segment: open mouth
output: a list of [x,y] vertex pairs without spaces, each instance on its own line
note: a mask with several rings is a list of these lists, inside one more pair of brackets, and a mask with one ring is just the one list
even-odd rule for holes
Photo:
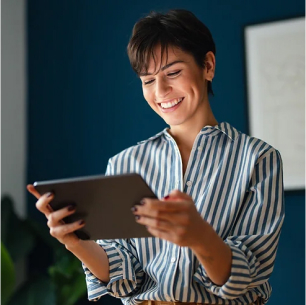
[[173,100],[173,101],[165,103],[159,103],[158,105],[163,109],[169,109],[173,108],[179,104],[183,101],[184,97],[176,99]]

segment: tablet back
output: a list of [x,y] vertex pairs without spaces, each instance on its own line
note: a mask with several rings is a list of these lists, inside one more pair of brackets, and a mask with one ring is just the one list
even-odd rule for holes
[[152,235],[148,232],[144,226],[137,223],[131,209],[135,204],[139,204],[142,198],[157,198],[141,176],[137,174],[123,174],[125,175],[103,176],[96,176],[66,179],[39,182],[35,182],[34,186],[41,195],[48,192],[54,192],[54,198],[50,204],[53,209],[57,210],[73,203],[76,204],[76,211],[73,215],[69,216],[64,219],[67,224],[81,219],[85,219],[85,226],[81,229],[74,232],[81,239],[113,239],[151,237]]

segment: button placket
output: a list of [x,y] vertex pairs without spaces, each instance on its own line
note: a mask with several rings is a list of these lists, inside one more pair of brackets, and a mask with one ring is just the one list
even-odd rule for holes
[[191,187],[192,185],[192,181],[190,180],[186,181],[188,176],[190,177],[189,173],[192,169],[190,167],[190,159],[197,158],[198,153],[199,153],[203,150],[203,146],[199,143],[201,143],[201,141],[199,137],[200,135],[198,134],[193,145],[186,170],[184,177],[184,179],[183,184],[188,187]]
[[[174,269],[175,270],[172,278],[173,284],[177,276],[178,266],[181,254],[181,247],[174,244],[172,245],[171,254],[172,254],[171,257],[170,262]],[[171,299],[175,299],[174,286],[171,292],[172,295],[171,296],[170,295]]]

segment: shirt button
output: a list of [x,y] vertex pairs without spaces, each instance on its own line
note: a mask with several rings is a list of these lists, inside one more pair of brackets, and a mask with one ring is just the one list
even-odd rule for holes
[[202,151],[203,148],[204,147],[200,146],[196,149],[198,149],[198,151]]
[[191,186],[192,184],[192,182],[191,181],[187,181],[186,185],[187,183],[187,186]]
[[174,257],[171,258],[171,263],[174,263],[176,260],[176,258]]

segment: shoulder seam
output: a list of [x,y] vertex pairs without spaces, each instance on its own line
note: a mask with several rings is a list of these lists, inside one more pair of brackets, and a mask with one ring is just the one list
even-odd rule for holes
[[255,165],[256,165],[261,161],[264,159],[265,159],[270,155],[273,153],[275,153],[279,155],[278,149],[277,151],[275,148],[268,144],[270,146],[267,151],[266,151],[260,156],[259,157],[256,162]]

